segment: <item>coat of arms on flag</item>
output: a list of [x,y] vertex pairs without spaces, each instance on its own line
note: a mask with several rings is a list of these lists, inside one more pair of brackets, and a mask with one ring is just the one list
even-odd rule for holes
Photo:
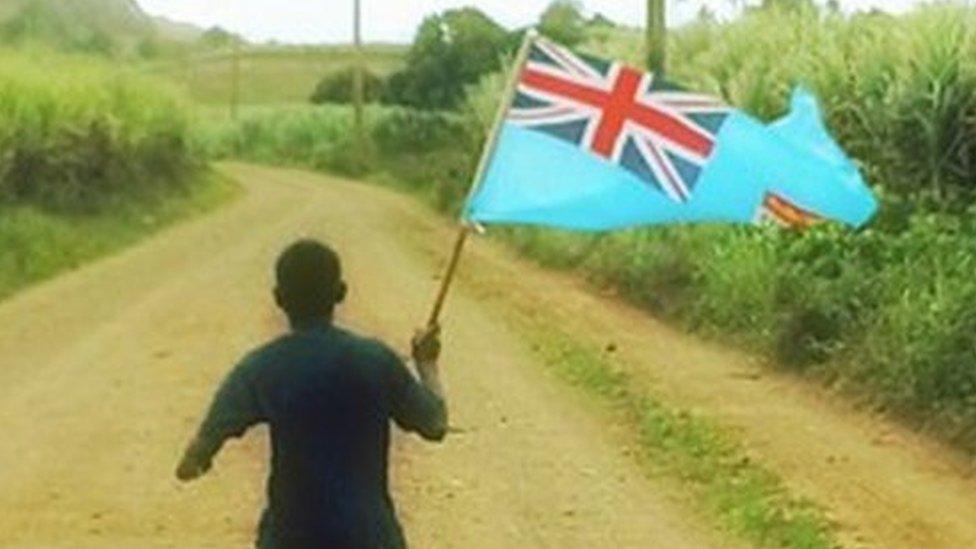
[[769,127],[711,95],[691,92],[657,75],[573,51],[530,33],[520,52],[512,79],[464,215],[467,222],[536,224],[583,230],[606,230],[646,224],[715,222],[753,223],[762,218],[797,226],[822,217],[860,226],[872,217],[878,205],[857,169],[828,133],[814,97],[803,89],[794,93],[791,113]]

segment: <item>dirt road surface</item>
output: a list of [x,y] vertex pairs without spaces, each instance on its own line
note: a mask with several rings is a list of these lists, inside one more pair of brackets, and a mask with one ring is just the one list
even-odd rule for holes
[[[246,185],[247,197],[218,213],[177,228],[127,252],[24,293],[0,307],[0,433],[0,547],[47,548],[249,547],[263,494],[267,437],[261,432],[225,449],[209,479],[184,487],[171,480],[174,465],[220,377],[250,347],[284,329],[270,299],[270,267],[280,248],[303,234],[327,239],[342,251],[353,287],[345,322],[397,342],[405,342],[423,316],[434,289],[436,267],[402,247],[400,215],[392,209],[405,203],[404,199],[363,186],[336,184],[294,173],[238,167],[231,170]],[[579,408],[560,388],[542,378],[524,344],[471,298],[456,299],[445,359],[457,432],[445,445],[431,449],[406,440],[397,447],[396,493],[415,547],[691,547],[716,546],[708,531],[690,522],[641,477],[640,471],[603,436],[603,426]]]
[[[333,242],[344,256],[352,289],[342,322],[402,344],[425,315],[451,235],[451,227],[408,198],[386,190],[296,171],[231,164],[222,168],[244,184],[246,196],[218,212],[167,231],[130,250],[24,292],[0,307],[0,548],[248,547],[262,501],[268,440],[260,430],[225,449],[210,477],[185,487],[172,480],[172,470],[216,384],[241,354],[284,328],[269,298],[272,260],[284,245],[303,235]],[[418,548],[605,547],[727,547],[733,544],[691,511],[679,493],[645,478],[605,419],[544,371],[505,315],[542,307],[580,337],[613,340],[631,373],[668,402],[702,411],[734,429],[754,457],[782,475],[796,492],[825,505],[849,545],[880,547],[976,547],[976,488],[959,462],[937,445],[879,420],[859,415],[792,381],[760,374],[749,359],[680,334],[611,299],[596,297],[571,277],[546,273],[513,258],[500,248],[479,240],[466,258],[463,282],[449,304],[444,364],[455,432],[442,447],[399,436],[395,446],[394,491],[410,540]]]

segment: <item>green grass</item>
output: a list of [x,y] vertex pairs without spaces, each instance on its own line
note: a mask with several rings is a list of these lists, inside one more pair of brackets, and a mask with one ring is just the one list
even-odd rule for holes
[[[210,107],[198,108],[199,118],[195,136],[197,144],[206,155],[212,158],[236,157],[256,161],[281,164],[314,163],[316,155],[350,135],[353,130],[353,110],[348,106],[326,105],[295,104],[291,105],[262,106],[256,105],[243,107],[237,120],[228,119],[221,108]],[[370,128],[386,114],[384,109],[370,107],[366,115],[367,124]]]
[[201,159],[191,149],[188,106],[177,91],[165,82],[93,57],[54,54],[49,50],[12,51],[0,50],[0,257],[0,299],[24,287],[122,247],[175,220],[212,207],[230,196],[230,185],[207,174]]
[[303,166],[356,177],[365,177],[377,182],[420,193],[444,209],[456,207],[465,188],[456,185],[459,180],[468,178],[474,162],[470,152],[475,145],[468,142],[471,132],[465,119],[452,113],[435,113],[372,105],[365,112],[364,139],[357,138],[353,123],[353,115],[350,106],[327,105],[253,106],[243,109],[239,120],[229,120],[211,108],[202,110],[195,132],[196,149],[212,158],[237,158],[278,165]]
[[[240,103],[255,105],[270,105],[308,102],[319,81],[326,75],[341,71],[354,63],[355,57],[351,48],[344,46],[323,47],[251,49],[242,54],[240,69]],[[149,67],[150,72],[167,76],[185,88],[190,97],[197,102],[206,105],[228,105],[232,96],[233,56],[227,52],[199,57],[192,57],[176,62],[167,62]],[[367,47],[365,55],[366,64],[373,73],[384,76],[400,68],[404,61],[405,50],[399,46],[373,45]]]
[[976,214],[913,216],[904,230],[892,233],[871,229],[854,234],[838,227],[822,227],[799,234],[772,228],[685,227],[668,229],[641,229],[597,237],[528,229],[507,230],[500,233],[522,253],[550,267],[572,269],[599,286],[614,287],[629,300],[688,329],[749,348],[773,359],[779,367],[823,380],[867,400],[966,449],[976,452],[976,283],[972,276],[976,261]]
[[151,196],[129,197],[98,213],[78,214],[56,213],[36,206],[24,205],[0,205],[0,286],[0,301],[28,286],[128,246],[176,221],[208,211],[234,197],[238,192],[236,185],[214,175],[206,175],[181,190]]
[[188,109],[180,95],[166,83],[96,59],[79,56],[56,55],[48,51],[17,52],[0,50],[0,152],[0,204],[34,203],[71,209],[91,208],[113,195],[181,185],[201,166],[190,150]]
[[520,331],[552,372],[611,411],[616,416],[618,423],[629,426],[642,451],[642,460],[649,475],[677,481],[685,494],[693,494],[695,502],[725,530],[758,546],[808,549],[837,547],[831,526],[821,510],[810,502],[793,497],[776,474],[751,460],[728,433],[704,416],[674,409],[636,388],[608,355],[597,348],[555,328],[559,324],[521,316]]

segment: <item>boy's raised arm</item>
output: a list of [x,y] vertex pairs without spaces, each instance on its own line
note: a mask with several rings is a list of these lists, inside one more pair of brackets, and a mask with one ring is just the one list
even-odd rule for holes
[[400,364],[396,370],[397,376],[393,398],[393,419],[403,429],[416,432],[426,439],[439,442],[446,436],[448,429],[448,417],[445,396],[439,375],[438,360],[440,352],[439,328],[434,328],[417,334],[413,340],[413,358],[420,377],[420,383]]

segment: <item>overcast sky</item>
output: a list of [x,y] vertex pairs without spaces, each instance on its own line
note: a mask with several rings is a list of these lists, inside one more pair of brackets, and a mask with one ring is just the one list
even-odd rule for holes
[[[207,27],[218,25],[257,41],[275,40],[294,43],[347,42],[351,40],[352,0],[136,0],[150,13]],[[512,28],[533,23],[551,0],[362,0],[364,15],[364,36],[367,41],[409,42],[424,16],[450,8],[469,5],[476,6],[504,25]],[[583,0],[588,12],[600,12],[618,22],[635,26],[643,24],[646,2],[642,0]],[[726,17],[733,14],[733,0],[669,0],[669,25],[680,24],[692,18],[704,4]],[[922,0],[840,0],[841,5],[848,11],[877,7],[890,11],[904,11]]]

